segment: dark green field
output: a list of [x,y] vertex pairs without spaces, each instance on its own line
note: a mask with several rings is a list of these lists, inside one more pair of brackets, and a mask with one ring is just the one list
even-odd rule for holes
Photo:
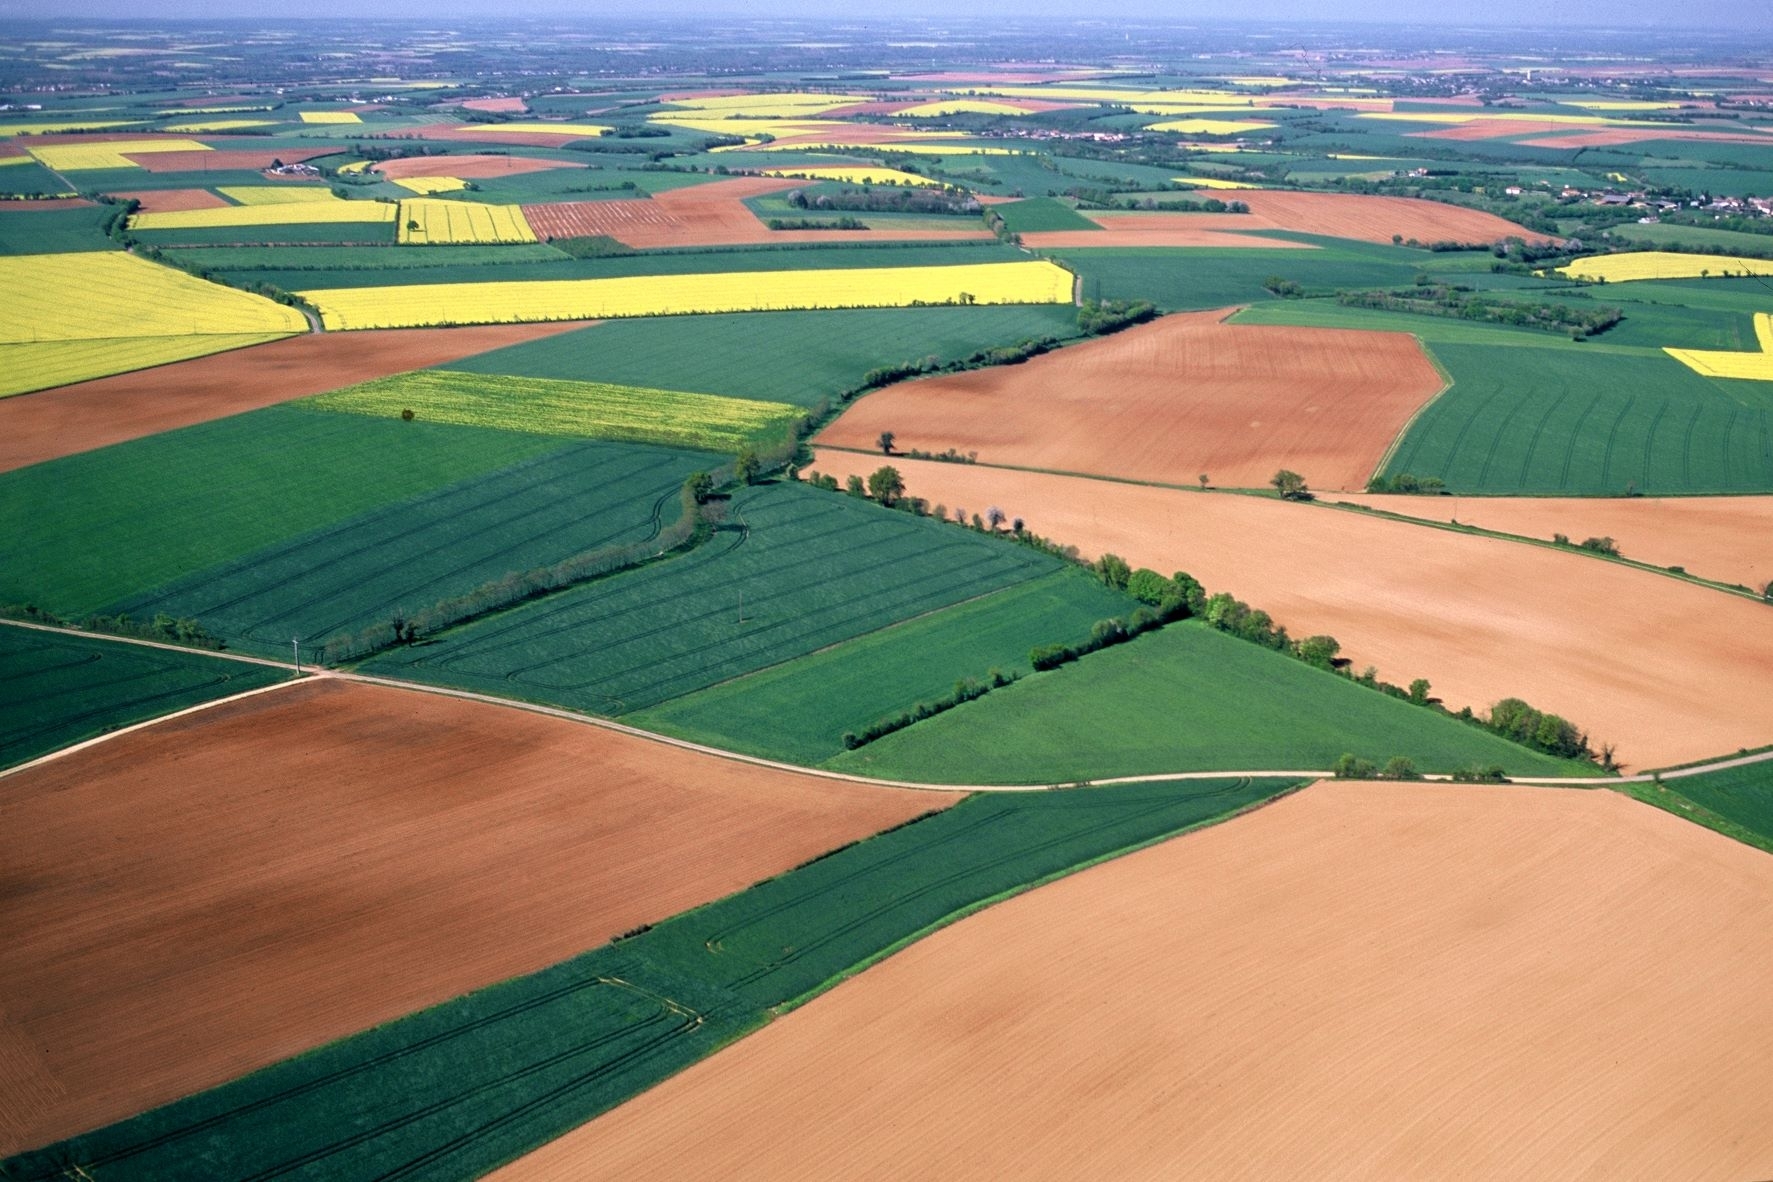
[[992,669],[1029,674],[1028,650],[1038,644],[1078,640],[1100,619],[1126,616],[1137,604],[1081,570],[1062,570],[973,601],[878,631],[823,651],[626,716],[631,724],[708,744],[811,766],[843,751],[841,736],[950,693],[957,680],[983,677]]
[[[4,256],[118,249],[118,245],[106,237],[101,228],[102,224],[115,211],[110,206],[75,206],[59,209],[9,209],[0,201],[0,254]],[[23,170],[18,166],[0,168],[0,180],[11,172]]]
[[292,636],[301,636],[307,649],[391,618],[399,610],[408,615],[502,577],[610,546],[647,541],[680,515],[679,492],[685,476],[708,464],[705,456],[640,445],[577,441],[283,540],[110,606],[139,619],[159,612],[196,619],[232,647],[259,653],[285,654]]
[[622,715],[1058,569],[1060,561],[1024,547],[797,484],[773,484],[744,490],[732,500],[728,524],[690,554],[579,586],[455,629],[436,641],[390,652],[368,662],[365,671],[610,714]]
[[68,1163],[109,1182],[266,1178],[302,1175],[349,1182],[374,1179],[451,1180],[478,1176],[586,1121],[765,1024],[780,1010],[824,990],[909,938],[953,920],[981,904],[1224,816],[1285,791],[1288,782],[1225,779],[1067,792],[978,796],[555,967],[429,1009],[96,1132],[0,1163],[0,1173],[19,1182],[60,1180]]
[[80,615],[375,508],[498,469],[561,446],[555,438],[449,425],[326,414],[289,407],[273,407],[0,474],[0,536],[8,540],[7,562],[0,564],[0,602],[32,603],[64,616]]
[[0,195],[46,196],[73,192],[70,188],[53,173],[34,160],[0,167]]
[[200,654],[0,624],[0,767],[10,766],[115,729],[202,703],[287,679],[291,675],[279,668]]
[[1099,226],[1060,201],[1050,198],[1031,198],[1025,200],[993,206],[990,211],[1001,216],[1006,230],[1012,233],[1082,230],[1100,230]]
[[1463,723],[1369,690],[1345,678],[1187,621],[1024,680],[826,762],[833,769],[893,779],[971,784],[1049,783],[1171,772],[1241,768],[1327,770],[1345,752],[1382,764],[1394,754],[1410,757],[1421,771],[1448,772],[1473,765],[1500,764],[1512,773],[1559,776],[1583,773],[1579,766],[1544,756]]
[[638,386],[709,393],[810,406],[857,386],[869,369],[934,356],[947,362],[983,349],[1044,336],[1076,336],[1076,311],[1068,306],[998,306],[747,313],[615,321],[449,363],[450,370],[572,380],[598,380]]
[[1295,251],[1279,248],[1240,250],[1215,248],[1159,249],[1091,248],[1049,252],[1082,277],[1084,297],[1095,299],[1147,299],[1168,311],[1208,309],[1275,298],[1262,284],[1271,275],[1298,282],[1309,292],[1331,292],[1342,289],[1408,285],[1421,264],[1378,257],[1360,249],[1321,249]]
[[1666,777],[1662,784],[1630,784],[1631,795],[1773,853],[1773,762],[1764,762],[1694,776]]

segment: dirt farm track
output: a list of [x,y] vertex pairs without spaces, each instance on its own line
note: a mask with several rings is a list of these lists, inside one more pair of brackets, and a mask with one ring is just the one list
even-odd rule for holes
[[1736,1182],[1773,1176],[1773,1139],[1765,1083],[1773,1074],[1773,1013],[1764,1002],[1773,971],[1773,857],[1611,792],[1336,783],[1315,786],[1248,815],[1108,863],[1000,904],[923,940],[710,1059],[493,1175],[500,1182],[556,1182],[645,1177],[669,1160],[674,1176],[761,1180],[1053,1178],[1282,1179],[1549,1178],[1626,1182]]
[[[976,513],[995,505],[1039,535],[1078,546],[1089,557],[1108,551],[1166,574],[1186,570],[1213,592],[1225,590],[1268,612],[1296,638],[1324,632],[1337,638],[1357,669],[1373,663],[1383,678],[1403,685],[1420,675],[1449,707],[1482,710],[1510,695],[1570,718],[1598,743],[1617,743],[1619,758],[1636,771],[1717,756],[1773,742],[1773,637],[1765,604],[1594,558],[1369,516],[1349,510],[951,463],[894,459],[910,494]],[[877,469],[883,457],[821,449],[812,467],[839,479]]]
[[487,984],[556,963],[633,927],[678,913],[952,800],[944,795],[883,790],[748,766],[528,712],[397,689],[322,680],[281,689],[133,733],[0,780],[0,1157],[96,1127]]

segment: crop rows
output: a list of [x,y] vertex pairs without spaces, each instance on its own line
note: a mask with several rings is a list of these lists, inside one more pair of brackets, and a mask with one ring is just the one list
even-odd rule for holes
[[579,587],[455,630],[435,643],[393,652],[370,663],[375,671],[614,715],[639,709],[1054,570],[1058,560],[1027,549],[795,484],[752,488],[732,501],[729,526],[689,555]]
[[408,409],[426,420],[557,435],[626,441],[734,453],[745,445],[777,441],[785,437],[801,410],[786,404],[603,383],[432,370],[391,376],[321,396],[311,404],[331,411],[394,416]]
[[303,291],[298,294],[320,308],[326,327],[341,330],[471,323],[503,323],[720,312],[859,307],[895,307],[919,304],[1063,304],[1072,301],[1072,274],[1048,261],[965,265],[631,276],[610,278],[392,286]]
[[398,243],[409,245],[454,243],[534,243],[537,236],[524,218],[521,208],[516,206],[498,206],[420,197],[400,201]]
[[396,205],[378,201],[295,200],[291,201],[136,214],[130,220],[131,229],[140,230],[177,230],[279,225],[393,222],[396,216]]
[[0,343],[16,344],[46,341],[201,334],[295,333],[307,330],[302,314],[259,296],[232,290],[119,251],[0,257]]
[[297,634],[310,647],[392,617],[401,608],[410,614],[504,576],[610,546],[655,537],[665,520],[676,518],[681,481],[703,461],[692,455],[621,444],[576,443],[310,531],[191,575],[114,607],[140,619],[158,612],[195,619],[236,647],[281,654]]

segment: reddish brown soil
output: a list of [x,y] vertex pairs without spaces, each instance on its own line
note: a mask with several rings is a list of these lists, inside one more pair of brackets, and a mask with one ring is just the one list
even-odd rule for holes
[[1327,488],[1362,489],[1388,446],[1418,408],[1444,385],[1412,336],[1400,333],[1222,324],[1222,311],[1180,314],[1008,367],[995,367],[897,384],[858,401],[818,437],[823,444],[870,450],[883,431],[893,431],[901,450],[976,452],[981,463],[1116,476],[1127,479],[1193,484],[1203,471],[1227,487],[1261,487],[1281,467],[1306,473]]
[[[1188,223],[1177,222],[1147,227],[1105,229],[1101,230],[1029,232],[1021,234],[1023,244],[1034,249],[1062,250],[1121,247],[1146,248],[1169,247],[1199,247],[1317,249],[1314,245],[1250,234],[1235,233],[1232,229],[1211,229]],[[1209,218],[1219,215],[1200,215]]]
[[221,354],[0,400],[0,472],[294,399],[314,395],[361,381],[434,365],[585,326],[586,321],[543,324],[311,334]]
[[1632,498],[1628,499],[1456,497],[1338,495],[1335,499],[1428,520],[1460,523],[1547,541],[1560,532],[1578,542],[1591,537],[1612,537],[1626,557],[1660,566],[1677,565],[1698,576],[1761,590],[1773,576],[1773,556],[1763,543],[1773,536],[1773,497]]
[[134,199],[141,203],[140,212],[152,213],[227,207],[230,203],[215,193],[204,189],[165,189],[161,190],[117,191],[111,195],[121,199]]
[[461,127],[428,126],[414,131],[387,135],[388,139],[411,139],[440,140],[506,144],[517,146],[558,148],[588,138],[582,135],[545,132],[512,131],[495,124],[481,124]]
[[466,109],[497,113],[520,113],[528,110],[525,100],[519,97],[509,96],[470,99],[458,104]]
[[60,209],[88,206],[95,204],[82,198],[70,197],[65,199],[47,198],[39,198],[8,200],[0,200],[0,212]]
[[635,248],[814,242],[942,240],[990,238],[990,233],[982,226],[965,229],[833,231],[772,231],[742,201],[747,198],[804,186],[808,182],[782,178],[748,176],[661,192],[650,199],[570,202],[523,206],[524,217],[541,239],[606,235]]
[[566,161],[521,156],[466,154],[459,155],[411,157],[382,162],[373,167],[373,171],[391,179],[398,179],[419,176],[445,176],[468,179],[522,174],[546,170],[583,167]]
[[936,934],[492,1177],[536,1182],[653,1176],[666,1161],[673,1177],[791,1181],[832,1178],[1494,1179],[1735,1180],[1773,1177],[1773,1130],[1764,1083],[1773,1073],[1773,1022],[1764,987],[1773,976],[1773,858],[1612,792],[1324,783],[1239,819],[1119,859],[1002,903]]
[[263,170],[271,167],[276,160],[293,163],[333,153],[339,150],[336,146],[311,149],[289,149],[267,150],[233,149],[126,154],[126,158],[153,173],[218,171],[225,170]]
[[[1679,581],[1572,553],[1375,518],[1345,510],[967,465],[894,459],[911,494],[950,506],[997,506],[1038,534],[1078,545],[1087,556],[1110,552],[1165,573],[1187,570],[1213,592],[1224,590],[1266,610],[1296,638],[1321,633],[1337,637],[1357,669],[1373,664],[1383,679],[1401,684],[1426,676],[1445,705],[1480,711],[1510,695],[1565,716],[1589,732],[1595,745],[1617,743],[1620,760],[1641,770],[1773,743],[1773,634],[1766,606]],[[873,472],[882,457],[822,449],[811,467],[842,479]]]
[[6,891],[0,895],[0,1097],[0,1154],[102,1125],[464,992],[561,961],[625,931],[737,890],[815,855],[949,802],[943,795],[870,788],[767,770],[518,710],[409,691],[326,681],[257,697],[153,727],[0,781],[0,832],[6,833]]
[[1244,202],[1251,209],[1249,214],[1099,214],[1091,217],[1106,229],[1150,232],[1178,229],[1240,230],[1281,230],[1388,243],[1396,235],[1426,243],[1435,241],[1492,242],[1513,236],[1542,241],[1543,236],[1488,213],[1425,200],[1380,196],[1264,190],[1239,190],[1214,193],[1223,200]]

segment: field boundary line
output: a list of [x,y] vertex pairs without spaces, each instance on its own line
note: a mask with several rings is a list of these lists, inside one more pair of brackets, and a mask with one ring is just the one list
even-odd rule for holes
[[1419,350],[1441,377],[1443,382],[1442,387],[1424,401],[1407,419],[1383,453],[1369,477],[1369,481],[1379,476],[1393,459],[1410,431],[1425,413],[1454,387],[1453,377],[1419,334],[1413,332],[1409,334],[1416,343]]
[[0,618],[0,625],[119,643],[129,644],[181,653],[212,657],[218,659],[275,667],[301,673],[292,663],[273,659],[149,640],[144,638],[130,637],[63,626],[48,625],[32,622]]
[[22,764],[0,770],[0,779],[12,776],[140,730],[196,713],[293,686],[309,684],[324,677],[311,677],[303,675],[198,704],[121,727],[39,756]]

